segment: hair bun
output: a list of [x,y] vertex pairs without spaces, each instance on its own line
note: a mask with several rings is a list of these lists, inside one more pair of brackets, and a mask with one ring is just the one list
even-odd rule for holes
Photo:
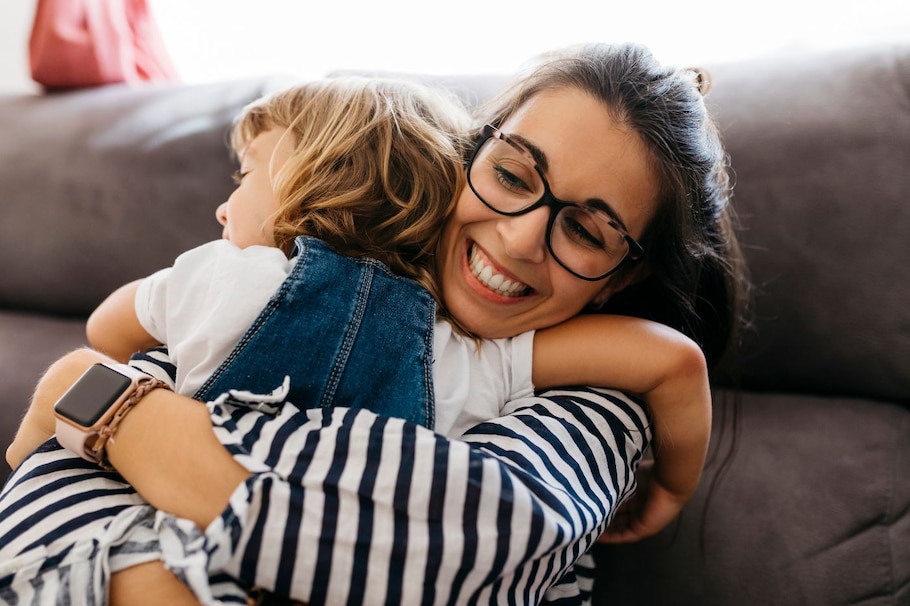
[[697,89],[702,96],[705,96],[711,89],[713,82],[712,78],[709,72],[703,68],[691,67],[686,69],[692,77]]

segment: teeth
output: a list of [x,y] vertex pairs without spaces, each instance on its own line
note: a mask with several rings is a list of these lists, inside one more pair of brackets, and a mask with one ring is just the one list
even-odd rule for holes
[[515,297],[524,295],[529,289],[525,284],[515,281],[513,281],[498,273],[494,274],[493,268],[485,264],[483,259],[474,246],[472,246],[469,256],[469,264],[473,275],[486,286],[490,289],[502,295]]

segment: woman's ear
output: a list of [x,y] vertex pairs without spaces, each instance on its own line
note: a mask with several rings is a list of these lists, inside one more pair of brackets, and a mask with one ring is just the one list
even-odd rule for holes
[[623,271],[618,275],[609,279],[604,287],[594,298],[589,305],[595,309],[599,309],[604,306],[609,299],[615,294],[623,290],[629,286],[646,278],[650,273],[644,264],[639,264],[627,271]]

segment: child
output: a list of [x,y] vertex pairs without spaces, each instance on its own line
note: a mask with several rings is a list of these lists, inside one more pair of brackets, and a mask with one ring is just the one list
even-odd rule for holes
[[[92,345],[120,361],[155,344],[166,343],[177,369],[177,389],[186,394],[213,392],[210,375],[218,376],[251,332],[248,328],[274,302],[293,273],[314,250],[340,267],[355,263],[336,254],[379,259],[396,273],[417,281],[439,300],[433,272],[436,243],[464,179],[464,114],[455,106],[414,85],[375,80],[339,79],[302,85],[253,104],[237,123],[232,141],[242,160],[237,189],[216,214],[224,228],[224,239],[184,253],[170,268],[118,290],[95,311],[87,328]],[[710,403],[704,359],[694,343],[666,327],[630,318],[586,315],[555,329],[528,332],[508,338],[475,340],[441,319],[431,325],[432,390],[429,413],[421,421],[442,433],[453,436],[496,414],[502,402],[560,383],[547,362],[575,369],[570,382],[615,387],[643,394],[650,405],[662,446],[658,453],[662,484],[671,493],[689,495],[698,480],[710,429]],[[379,372],[383,361],[410,368],[384,350],[388,343],[370,342],[376,365],[359,373]],[[411,282],[378,273],[407,291],[402,300],[418,306],[423,305]],[[319,338],[304,338],[307,350],[319,350],[323,344]],[[225,386],[244,388],[232,378]],[[427,363],[426,350],[416,360]],[[331,278],[320,285],[333,287]]]

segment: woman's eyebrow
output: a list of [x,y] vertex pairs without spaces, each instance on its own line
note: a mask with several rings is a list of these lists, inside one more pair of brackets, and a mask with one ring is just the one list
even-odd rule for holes
[[[530,153],[541,172],[546,173],[548,169],[548,164],[546,154],[538,147],[519,134],[509,134],[508,137],[518,143]],[[606,214],[624,230],[628,231],[628,229],[617,212],[609,203],[602,199],[596,198],[591,198],[579,204],[581,204],[602,212]]]
[[597,198],[593,198],[587,200],[582,204],[586,206],[602,212],[606,214],[625,231],[628,231],[628,229],[615,209],[604,200]]
[[530,153],[541,172],[546,173],[548,170],[548,162],[545,153],[538,147],[519,134],[509,134],[508,137],[518,143]]

